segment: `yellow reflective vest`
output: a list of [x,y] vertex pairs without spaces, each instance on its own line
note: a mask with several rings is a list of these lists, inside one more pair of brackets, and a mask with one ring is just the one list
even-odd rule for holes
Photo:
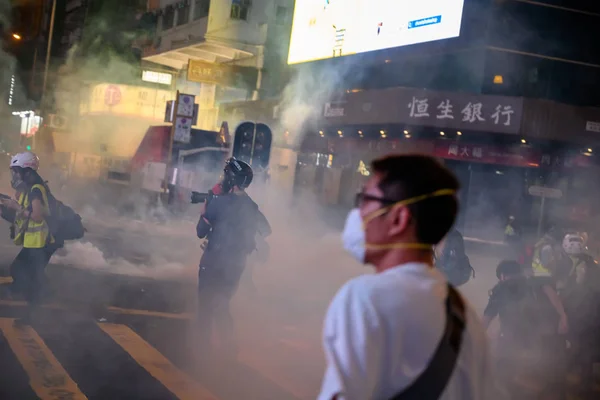
[[534,276],[551,276],[551,272],[544,266],[541,260],[541,251],[546,245],[550,245],[551,243],[543,237],[539,242],[535,244],[534,251],[532,265]]
[[[26,248],[44,248],[46,244],[54,242],[47,223],[45,219],[41,222],[36,222],[18,213],[14,220],[15,236],[13,240],[16,245]],[[42,192],[44,212],[46,216],[50,215],[48,199],[46,190],[43,185],[35,184],[31,190],[38,188]],[[30,208],[29,192],[25,193],[21,193],[19,197],[18,202],[24,210]]]

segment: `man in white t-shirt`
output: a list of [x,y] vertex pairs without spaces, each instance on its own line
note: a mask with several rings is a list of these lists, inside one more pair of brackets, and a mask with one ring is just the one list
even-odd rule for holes
[[[343,234],[344,248],[360,262],[374,265],[377,274],[361,276],[350,281],[341,288],[331,303],[324,322],[323,341],[328,365],[318,400],[388,400],[403,392],[426,370],[444,335],[447,318],[446,300],[449,292],[447,283],[442,273],[433,267],[432,246],[440,242],[453,225],[458,209],[458,202],[455,195],[460,185],[452,173],[432,157],[418,155],[382,157],[372,163],[371,178],[357,198],[357,207],[349,214]],[[464,309],[464,328],[458,352],[444,382],[427,382],[441,385],[437,398],[464,400],[491,400],[499,398],[494,391],[485,332],[474,310],[456,295]]]

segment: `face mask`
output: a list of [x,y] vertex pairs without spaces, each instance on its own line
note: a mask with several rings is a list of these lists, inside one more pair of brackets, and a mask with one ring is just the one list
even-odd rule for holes
[[13,170],[11,170],[11,185],[13,189],[18,190],[23,187],[24,183],[24,182],[21,177],[21,174]]
[[401,201],[377,210],[368,215],[363,219],[360,214],[360,209],[356,208],[352,210],[347,217],[342,236],[342,240],[345,250],[359,262],[364,263],[367,249],[378,250],[399,248],[428,250],[432,249],[433,244],[413,243],[368,244],[366,241],[365,229],[368,223],[378,217],[386,213],[389,209],[399,206],[405,206],[419,202],[429,198],[441,196],[450,196],[455,194],[455,190],[447,189],[442,189],[430,194],[418,196]]

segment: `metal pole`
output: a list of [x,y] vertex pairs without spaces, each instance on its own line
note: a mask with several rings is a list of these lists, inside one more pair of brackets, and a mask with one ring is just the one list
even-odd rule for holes
[[255,143],[256,139],[257,127],[257,123],[254,123],[253,137],[251,151],[249,164],[252,166],[252,162],[253,160]]
[[47,85],[47,79],[48,73],[51,54],[54,26],[56,10],[57,0],[53,0],[50,23],[49,33],[48,38],[47,51],[45,65],[43,84],[42,95],[42,106],[44,106],[44,103]]
[[176,98],[173,104],[174,109],[172,113],[173,119],[170,133],[169,138],[169,142],[166,167],[165,170],[164,184],[163,188],[165,195],[168,191],[168,187],[169,165],[171,164],[173,147],[175,128],[176,130],[177,117],[178,107],[178,103],[180,94],[178,89],[176,93]]
[[[48,73],[51,54],[53,34],[57,2],[57,0],[53,0],[48,37],[47,51],[44,71],[42,92],[41,99],[41,113],[45,118],[45,104],[47,81]],[[37,152],[37,136],[39,132],[35,132],[37,133],[33,136],[33,147]]]
[[541,237],[542,227],[543,218],[544,214],[545,202],[546,197],[544,196],[542,196],[540,210],[540,215],[539,220],[537,233],[537,237],[540,238]]

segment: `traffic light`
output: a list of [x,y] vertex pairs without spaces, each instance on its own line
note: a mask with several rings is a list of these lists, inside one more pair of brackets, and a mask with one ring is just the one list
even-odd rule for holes
[[30,151],[32,150],[33,138],[25,135],[21,135],[20,140],[20,147],[26,149],[26,151]]
[[232,155],[236,158],[249,163],[254,168],[258,167],[266,169],[269,163],[272,140],[272,131],[266,124],[249,122],[243,122],[236,128],[235,132]]

